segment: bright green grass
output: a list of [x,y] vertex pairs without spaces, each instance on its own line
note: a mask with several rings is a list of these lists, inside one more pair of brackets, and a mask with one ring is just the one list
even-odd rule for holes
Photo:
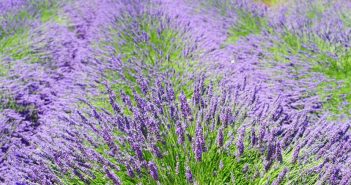
[[15,34],[1,38],[0,39],[0,76],[4,76],[8,74],[8,72],[11,68],[11,63],[7,63],[4,59],[6,58],[10,58],[14,60],[21,60],[25,58],[30,58],[32,53],[29,42],[29,32],[26,30],[18,30]]
[[333,81],[328,82],[324,82],[319,85],[317,93],[318,93],[323,101],[324,108],[338,115],[340,114],[344,114],[349,115],[351,114],[351,95],[350,91],[351,87],[351,80],[349,77],[348,79]]
[[61,20],[61,19],[58,15],[59,8],[57,3],[53,2],[55,1],[44,0],[45,1],[41,1],[36,5],[38,9],[38,13],[41,21],[44,22],[44,23],[50,21],[48,20],[52,20],[56,22],[60,22]]
[[338,80],[346,80],[350,79],[351,69],[351,53],[350,51],[346,51],[346,53],[341,54],[339,57],[335,58],[331,57],[324,53],[318,55],[319,66],[316,66],[315,70],[320,71],[324,73],[330,77],[334,78]]
[[271,53],[273,57],[274,60],[280,62],[290,62],[290,61],[287,57],[291,55],[296,55],[301,51],[306,49],[302,46],[306,39],[308,38],[301,38],[296,35],[289,32],[285,32],[287,33],[282,34],[280,40],[274,42],[273,46],[268,48],[269,53]]
[[233,26],[229,28],[228,32],[229,36],[228,37],[227,42],[231,43],[235,43],[239,38],[246,37],[250,35],[255,35],[260,34],[263,29],[268,27],[267,26],[267,22],[264,18],[253,15],[252,13],[246,12],[242,10],[236,10],[238,15],[238,18],[237,22]]
[[54,22],[63,25],[67,25],[68,20],[69,21],[67,17],[66,17],[62,14],[60,14],[61,9],[61,5],[63,2],[66,3],[70,3],[70,0],[65,0],[60,2],[52,0],[41,0],[38,2],[32,2],[33,6],[35,6],[37,10],[37,11],[33,16],[33,17],[38,18],[44,23],[49,22]]
[[7,37],[3,37],[0,41],[0,54],[3,56],[10,57],[15,60],[20,60],[26,57],[29,57],[32,52],[28,43],[29,41],[29,32],[26,30],[18,30],[16,33]]

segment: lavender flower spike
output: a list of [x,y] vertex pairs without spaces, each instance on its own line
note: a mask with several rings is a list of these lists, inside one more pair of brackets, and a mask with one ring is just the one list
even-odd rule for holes
[[184,143],[184,139],[185,133],[182,125],[180,121],[177,121],[176,124],[176,133],[178,137],[178,144],[181,145]]
[[157,181],[159,180],[158,169],[155,163],[151,162],[149,162],[148,167],[149,165],[150,174],[153,178],[153,179]]
[[280,185],[283,181],[285,177],[288,172],[288,169],[286,168],[284,168],[282,172],[278,175],[277,179],[271,184],[274,185]]
[[185,95],[184,96],[184,92],[181,92],[180,97],[179,95],[179,99],[181,104],[181,110],[183,115],[185,119],[191,119],[192,117],[191,109],[190,108]]
[[282,150],[280,142],[278,142],[276,146],[276,158],[281,164],[283,162],[282,151],[280,150]]
[[115,185],[121,185],[121,182],[119,178],[112,172],[106,167],[104,167],[104,170],[106,174],[108,177],[109,178],[112,180]]
[[189,165],[188,167],[187,165],[185,175],[187,180],[189,183],[193,183],[193,175],[190,168],[189,169]]
[[236,146],[237,146],[237,156],[238,158],[243,154],[244,150],[244,144],[245,130],[246,129],[242,128],[239,133],[239,135]]
[[224,140],[223,127],[221,127],[218,132],[217,137],[217,145],[220,147],[222,147],[224,143]]

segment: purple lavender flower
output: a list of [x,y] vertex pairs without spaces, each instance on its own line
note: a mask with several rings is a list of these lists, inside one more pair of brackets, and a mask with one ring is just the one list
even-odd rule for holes
[[345,184],[346,185],[347,183],[348,185],[351,179],[351,174],[350,173],[346,173],[346,175],[344,175],[340,182],[340,184]]
[[183,115],[185,119],[191,119],[192,117],[192,115],[191,110],[187,101],[186,97],[182,91],[179,97],[179,98],[181,105],[181,110]]
[[210,121],[211,118],[212,120],[215,116],[217,109],[217,102],[218,104],[217,100],[218,101],[216,97],[214,97],[210,99],[210,106],[209,110],[206,115],[206,121]]
[[269,160],[267,161],[271,160],[274,155],[276,149],[274,143],[271,141],[269,141],[268,148],[267,149],[267,153],[266,160]]
[[197,161],[201,161],[202,159],[202,155],[203,151],[201,138],[196,137],[195,140],[195,147],[194,149],[195,157]]
[[144,159],[141,147],[140,146],[138,143],[134,142],[132,145],[132,147],[137,156],[139,160],[143,161]]
[[144,32],[142,32],[142,37],[144,42],[145,42],[149,41],[149,38],[148,33]]
[[260,144],[263,143],[265,135],[266,129],[263,127],[260,128],[259,137],[259,142]]
[[175,99],[175,94],[172,86],[169,82],[167,85],[167,94],[168,100],[169,102],[173,102]]
[[119,178],[112,172],[106,167],[104,165],[104,170],[107,175],[109,179],[111,179],[115,185],[121,185],[121,182]]
[[224,139],[223,128],[221,127],[218,132],[217,137],[217,145],[220,147],[222,147],[224,143]]
[[276,146],[276,153],[275,151],[276,155],[276,159],[281,163],[283,162],[282,153],[281,149],[282,150],[280,143],[279,141]]
[[201,104],[201,100],[202,100],[201,96],[203,85],[201,82],[202,81],[195,83],[194,84],[194,90],[193,101],[195,105],[199,105]]
[[286,168],[284,168],[278,176],[276,180],[271,184],[274,185],[280,185],[283,181],[285,177],[288,172],[288,169]]
[[159,130],[160,132],[159,124],[158,126],[157,120],[153,119],[155,118],[149,117],[151,118],[145,118],[145,122],[147,126],[147,132],[148,130],[149,134],[152,134],[159,135]]
[[156,81],[157,87],[158,89],[157,90],[159,99],[161,100],[165,99],[163,97],[165,93],[164,91],[165,91],[162,84],[162,79],[158,78]]
[[124,101],[125,106],[127,106],[130,110],[132,107],[132,103],[129,96],[127,95],[122,91],[121,90],[121,94],[120,92],[122,99],[123,103]]
[[178,143],[179,145],[183,145],[185,137],[185,133],[182,125],[180,121],[177,121],[176,124],[176,133],[178,137]]
[[[305,97],[306,86],[313,90],[315,84],[297,74],[294,66],[298,66],[304,76],[310,73],[311,63],[298,61],[303,52],[291,49],[285,57],[292,62],[288,64],[258,65],[258,61],[271,62],[270,54],[264,46],[270,47],[279,42],[286,42],[281,37],[291,33],[295,37],[305,36],[310,39],[310,32],[334,47],[334,43],[341,47],[349,47],[349,30],[339,15],[332,14],[338,6],[328,6],[321,14],[323,19],[306,19],[305,14],[310,11],[310,3],[290,8],[279,17],[277,23],[270,21],[275,36],[263,28],[262,32],[243,37],[229,47],[220,48],[226,40],[226,33],[231,22],[226,22],[227,18],[240,21],[236,15],[222,16],[211,10],[193,16],[193,6],[177,1],[156,1],[162,11],[156,14],[137,0],[117,3],[110,1],[83,3],[77,0],[76,7],[70,7],[64,13],[72,17],[72,33],[66,26],[60,25],[55,26],[56,32],[49,26],[44,29],[52,32],[47,45],[42,46],[47,59],[36,64],[23,60],[24,67],[35,71],[43,70],[44,75],[28,70],[21,70],[15,65],[9,80],[10,84],[1,79],[1,94],[3,89],[10,89],[17,104],[25,107],[29,105],[37,109],[37,119],[31,119],[27,110],[4,111],[0,113],[0,128],[1,142],[0,159],[0,183],[9,184],[25,178],[29,183],[46,184],[59,184],[59,179],[55,180],[52,170],[46,168],[54,161],[64,175],[71,170],[84,184],[90,184],[89,180],[93,175],[88,169],[98,163],[104,166],[105,175],[116,184],[121,184],[113,169],[118,167],[93,150],[102,145],[108,145],[107,154],[126,167],[129,177],[142,178],[145,170],[149,170],[151,177],[159,181],[157,165],[147,161],[150,157],[142,154],[151,152],[161,160],[162,155],[169,155],[162,146],[167,140],[170,129],[175,127],[179,145],[184,145],[186,133],[193,146],[190,152],[194,152],[197,161],[201,161],[206,150],[204,137],[214,144],[223,147],[224,131],[233,120],[232,107],[239,118],[234,128],[251,128],[251,145],[268,153],[261,156],[266,172],[272,167],[274,157],[282,164],[282,148],[293,148],[293,164],[298,160],[311,161],[309,155],[299,156],[301,148],[332,165],[320,165],[314,171],[324,177],[321,181],[334,184],[347,184],[350,159],[350,134],[349,127],[339,127],[340,124],[320,123],[315,121],[316,106],[320,101],[312,93]],[[193,76],[202,76],[194,83],[193,103],[189,104],[186,96],[182,91],[177,102],[175,95],[180,91],[178,87],[193,81],[188,79],[189,71],[185,69],[184,75],[174,76],[178,71],[174,68],[163,70],[162,62],[176,62],[171,52],[158,47],[154,37],[168,39],[167,30],[178,32],[173,37],[188,35],[199,43],[200,51],[204,50],[202,58],[216,62],[207,69],[210,75],[216,77],[219,73],[223,74],[222,87],[218,88],[213,82],[206,88],[203,75],[197,73]],[[116,114],[112,115],[103,109],[98,109],[90,102],[87,114],[78,112],[78,116],[73,114],[74,98],[83,97],[91,92],[95,95],[96,87],[92,82],[100,83],[100,79],[115,83],[114,87],[131,89],[140,87],[143,94],[134,93],[131,101],[129,90],[122,92],[120,98],[116,96],[109,86],[107,89],[111,105]],[[229,5],[259,19],[266,19],[266,10],[253,1],[238,1]],[[236,146],[237,155],[241,157],[244,151],[245,129],[239,129]],[[97,51],[89,45],[101,39],[112,45]],[[189,47],[179,47],[186,58],[195,55],[197,45]],[[199,114],[195,134],[186,129],[193,128],[193,113],[206,112],[205,119]],[[118,32],[115,38],[111,38],[111,32],[106,34],[108,38],[102,38],[105,27],[112,27],[114,32]],[[224,150],[231,151],[235,133],[228,133],[229,140]],[[15,0],[5,0],[0,3],[1,16],[10,8],[2,7]],[[193,183],[193,176],[188,165],[184,174],[189,183]],[[117,47],[126,48],[129,41],[133,42],[134,51],[118,51]],[[281,184],[288,170],[284,169],[274,183]],[[111,71],[122,77],[111,80],[106,72]],[[301,112],[308,112],[308,119],[296,118]],[[120,53],[117,61],[103,58]],[[185,84],[171,84],[174,78],[182,79]],[[177,165],[181,174],[182,170],[183,159],[177,159]],[[271,101],[278,94],[282,94],[282,100],[278,102]],[[228,62],[228,56],[235,54],[235,63]],[[116,11],[115,4],[121,5],[126,11]],[[168,45],[177,44],[177,37],[170,42],[163,42]],[[278,77],[271,72],[282,71],[283,75]],[[133,80],[126,79],[126,70],[132,76]],[[325,82],[325,78],[315,78],[318,83]],[[43,148],[38,155],[34,145]],[[249,119],[257,120],[258,125],[250,123]],[[158,32],[158,35],[150,34],[148,29]],[[319,53],[320,48],[315,47],[313,53]],[[29,46],[34,49],[33,53],[37,53],[37,46]],[[341,59],[336,53],[330,58]],[[258,139],[254,129],[260,129]],[[83,160],[77,156],[86,156],[89,160]],[[121,99],[125,105],[117,105]],[[247,116],[246,111],[255,113]],[[266,132],[273,133],[268,138]],[[216,133],[218,137],[208,137]],[[67,118],[66,112],[73,118]],[[310,46],[303,46],[304,50]]]
[[294,163],[292,164],[296,163],[297,160],[299,155],[300,149],[301,149],[299,145],[298,145],[294,151],[291,163]]
[[273,162],[272,160],[266,161],[268,160],[264,160],[263,164],[264,162],[264,168],[266,172],[269,171],[270,168]]
[[187,180],[189,183],[193,183],[193,175],[190,168],[189,169],[189,165],[188,167],[187,165],[185,175]]
[[133,169],[129,166],[131,165],[126,165],[127,172],[129,177],[134,178],[135,175]]
[[107,82],[106,85],[107,91],[109,95],[110,104],[111,104],[113,109],[117,114],[121,112],[121,110],[117,103],[116,102],[116,96],[111,88]]
[[201,161],[202,159],[202,153],[206,151],[205,140],[204,141],[203,128],[201,123],[202,117],[202,112],[201,110],[198,114],[198,118],[196,123],[195,138],[194,148],[193,148],[195,155],[195,157],[197,161]]
[[229,122],[230,116],[230,109],[226,107],[224,108],[223,108],[221,113],[220,116],[221,121],[224,126],[227,126]]
[[175,107],[174,103],[171,103],[170,106],[170,113],[171,117],[173,120],[177,120],[178,118],[178,114],[176,106]]
[[148,166],[150,171],[150,175],[152,176],[154,180],[158,181],[159,180],[158,169],[156,165],[154,164],[156,163],[150,162],[149,162]]
[[148,85],[149,87],[147,80],[142,77],[139,77],[138,80],[137,80],[140,87],[143,93],[146,94],[148,93]]
[[245,132],[245,128],[241,128],[243,129],[240,129],[238,139],[236,144],[237,150],[237,156],[239,159],[241,155],[242,155],[244,151],[244,142]]
[[139,109],[143,111],[146,111],[147,105],[145,100],[141,97],[139,95],[136,91],[133,91],[133,95]]
[[257,138],[255,133],[255,129],[253,128],[252,127],[251,134],[251,145],[252,147],[256,145],[257,143]]
[[213,96],[213,86],[214,86],[212,81],[211,81],[208,87],[207,92],[207,96],[209,100],[211,100]]
[[157,146],[155,145],[153,145],[152,148],[152,150],[155,156],[159,158],[162,158],[163,156],[161,152]]

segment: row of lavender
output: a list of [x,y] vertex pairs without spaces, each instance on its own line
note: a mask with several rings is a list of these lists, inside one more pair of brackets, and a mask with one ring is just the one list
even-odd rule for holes
[[62,139],[62,131],[70,123],[60,122],[60,116],[69,114],[74,107],[78,97],[84,96],[89,90],[89,85],[94,77],[88,73],[96,73],[97,68],[90,51],[92,47],[90,42],[98,37],[97,31],[100,26],[109,20],[107,12],[97,12],[99,8],[107,10],[116,7],[114,2],[107,1],[101,4],[93,0],[84,6],[81,2],[40,0],[26,1],[9,0],[1,2],[0,7],[3,11],[1,17],[1,33],[0,46],[1,61],[0,66],[2,72],[0,78],[0,112],[0,143],[1,147],[0,154],[0,184],[55,184],[56,175],[51,168],[51,165],[43,162],[42,151],[50,151],[52,147],[61,147],[60,142],[54,143],[57,138]]
[[[201,3],[178,1],[137,1],[91,1],[90,5],[82,6],[79,2],[67,5],[64,12],[72,23],[67,25],[45,25],[46,30],[33,30],[41,33],[46,32],[34,46],[33,56],[43,56],[42,63],[29,64],[23,62],[24,70],[13,70],[10,77],[6,77],[2,85],[14,98],[16,104],[33,107],[35,116],[23,116],[29,112],[6,107],[2,113],[4,118],[0,125],[2,135],[0,161],[0,182],[7,184],[160,184],[226,184],[282,184],[286,183],[305,184],[350,184],[349,123],[333,123],[318,117],[321,103],[314,94],[306,96],[306,85],[314,87],[313,82],[300,78],[292,78],[295,66],[306,65],[297,54],[291,54],[288,64],[275,62],[265,47],[277,41],[286,29],[301,32],[308,26],[294,28],[295,22],[280,21],[282,25],[272,24],[277,15],[272,16],[271,30],[247,34],[235,44],[226,42],[231,35],[226,32],[232,24],[239,27],[239,22],[242,17],[238,12],[254,16],[257,22],[269,15],[265,6],[253,2],[239,1],[231,2],[229,14],[222,16],[213,8],[196,14],[195,9],[201,7]],[[298,75],[304,75],[309,70],[308,65]],[[283,70],[283,75],[270,75],[278,70]],[[272,64],[269,68],[261,63]]]

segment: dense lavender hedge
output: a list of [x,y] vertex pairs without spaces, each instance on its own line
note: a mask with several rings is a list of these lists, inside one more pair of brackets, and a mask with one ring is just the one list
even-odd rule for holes
[[70,1],[32,0],[5,0],[0,2],[0,184],[275,184],[351,184],[350,128],[349,117],[350,57],[349,53],[351,24],[350,3],[345,0],[332,1],[322,0],[300,1],[206,0],[202,1],[144,0],[86,0]]

